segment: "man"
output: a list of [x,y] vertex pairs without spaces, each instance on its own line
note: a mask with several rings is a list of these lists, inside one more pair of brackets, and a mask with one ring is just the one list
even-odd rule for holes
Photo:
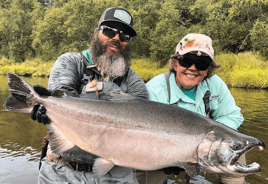
[[[130,68],[131,49],[130,42],[130,38],[136,36],[136,32],[133,28],[133,18],[126,8],[113,7],[106,10],[101,17],[98,26],[95,30],[90,49],[86,50],[81,53],[66,53],[60,56],[55,63],[51,71],[47,89],[35,84],[34,89],[41,95],[52,95],[55,90],[63,91],[67,95],[86,98],[98,98],[98,93],[108,93],[114,90],[118,90],[136,97],[145,99],[149,98],[145,85],[141,78]],[[93,180],[91,169],[91,165],[75,163],[63,158],[59,155],[52,152],[49,143],[46,154],[46,159],[42,159],[42,164],[39,175],[39,183],[112,183],[127,183],[131,184],[137,182],[132,169],[116,166],[103,176],[97,180]],[[32,119],[36,120],[45,124],[48,122],[48,118],[45,114],[45,107],[36,104],[31,114]],[[94,94],[93,96],[89,94]]]

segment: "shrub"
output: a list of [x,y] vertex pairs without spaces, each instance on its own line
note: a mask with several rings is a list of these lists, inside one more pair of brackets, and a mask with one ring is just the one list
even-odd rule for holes
[[143,58],[139,59],[133,59],[132,62],[131,68],[146,82],[153,78],[155,76],[161,73],[168,71],[168,65],[162,68],[160,68],[160,64],[158,63],[153,62],[147,58]]
[[13,60],[10,60],[4,57],[1,59],[0,60],[0,67],[3,66],[8,66],[15,63]]
[[54,63],[54,61],[44,62],[38,58],[35,59],[30,61],[31,60],[26,60],[25,62],[21,63],[15,63],[15,62],[11,60],[7,60],[6,58],[2,58],[4,59],[0,60],[0,74],[5,74],[8,72],[13,73],[24,76],[44,77],[48,77],[50,73],[50,71]]
[[268,63],[264,61],[264,58],[262,57],[257,53],[249,52],[244,52],[246,53],[232,54],[221,54],[215,57],[215,62],[221,65],[221,68],[218,69],[214,72],[218,75],[224,80],[226,84],[232,87],[255,88],[264,88],[268,87],[268,81],[267,83],[268,75]]
[[[248,52],[236,54],[224,53],[215,56],[215,62],[221,65],[220,69],[216,69],[215,73],[221,77],[225,82],[225,83],[231,87],[254,88],[268,88],[268,63],[264,61],[264,58],[258,53]],[[19,75],[24,75],[38,77],[48,77],[50,73],[52,67],[54,63],[54,60],[49,61],[45,62],[39,58],[28,60],[22,63],[17,63],[4,57],[5,58],[0,59],[0,74],[5,74],[9,72],[15,73]],[[169,63],[162,67],[160,63],[153,62],[153,60],[145,57],[140,57],[142,58],[132,60],[131,68],[146,82],[153,78],[155,76],[159,74],[167,72],[169,67]]]

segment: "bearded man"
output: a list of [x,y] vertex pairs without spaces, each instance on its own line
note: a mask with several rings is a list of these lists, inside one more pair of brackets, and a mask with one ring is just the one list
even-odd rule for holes
[[[136,32],[133,28],[133,18],[126,8],[113,7],[106,10],[101,17],[98,26],[94,32],[94,36],[91,41],[91,48],[80,53],[69,52],[60,56],[55,63],[51,71],[48,83],[48,89],[35,84],[34,89],[41,95],[53,95],[53,91],[58,90],[62,91],[67,95],[86,98],[98,98],[98,93],[109,93],[114,90],[123,92],[139,98],[150,99],[144,82],[130,67],[131,50],[130,42],[130,38],[136,36]],[[86,164],[82,164],[70,161],[51,151],[49,142],[46,149],[44,147],[42,163],[39,174],[38,184],[59,183],[120,183],[137,184],[138,182],[133,173],[133,169],[116,166],[103,176],[94,181],[92,172],[92,165]],[[45,124],[47,123],[49,117],[46,116],[44,107],[36,104],[31,114],[32,119]]]
[[123,92],[131,94],[133,96],[148,99],[148,93],[144,83],[140,77],[130,68],[131,51],[130,38],[136,36],[136,32],[133,28],[133,18],[129,12],[125,9],[116,7],[107,9],[103,14],[100,19],[98,27],[94,30],[94,36],[91,42],[91,48],[80,53],[66,53],[60,56],[55,63],[51,71],[47,88],[55,90],[56,89],[61,90],[72,96],[78,96],[86,90],[85,87],[89,82],[95,79],[113,82],[118,85]]

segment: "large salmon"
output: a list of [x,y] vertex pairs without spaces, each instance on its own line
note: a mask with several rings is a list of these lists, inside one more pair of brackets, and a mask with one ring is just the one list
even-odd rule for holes
[[260,165],[256,163],[248,165],[243,165],[237,162],[240,156],[255,147],[262,151],[265,146],[259,139],[240,133],[222,124],[200,115],[180,108],[155,102],[147,101],[139,99],[123,94],[113,94],[107,96],[103,99],[91,99],[70,97],[66,97],[39,96],[34,90],[30,84],[20,77],[14,74],[8,73],[8,84],[11,95],[7,100],[4,106],[6,110],[25,113],[30,113],[35,103],[37,102],[45,106],[50,122],[47,126],[52,150],[71,160],[79,162],[94,163],[93,170],[95,178],[106,173],[115,165],[143,170],[156,170],[167,167],[177,166],[185,169],[190,176],[194,177],[201,171],[212,173],[225,173],[236,177],[240,177],[260,171]]

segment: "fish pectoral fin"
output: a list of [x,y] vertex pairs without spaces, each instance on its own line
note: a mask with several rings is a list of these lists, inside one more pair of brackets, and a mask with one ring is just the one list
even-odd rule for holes
[[96,158],[98,158],[98,157],[88,152],[83,150],[77,146],[76,145],[70,149],[65,151],[62,153],[62,157],[63,157],[74,162],[82,163],[86,163],[92,165],[93,165]]
[[113,91],[110,95],[112,98],[108,99],[112,101],[119,100],[125,100],[127,101],[136,100],[137,98],[127,93]]
[[100,177],[101,176],[105,175],[109,170],[113,168],[115,164],[112,161],[106,160],[102,158],[97,158],[95,161],[94,165],[93,166],[93,176],[95,179]]
[[196,177],[200,172],[200,165],[197,163],[183,163],[184,168],[187,174],[193,179],[197,178]]

